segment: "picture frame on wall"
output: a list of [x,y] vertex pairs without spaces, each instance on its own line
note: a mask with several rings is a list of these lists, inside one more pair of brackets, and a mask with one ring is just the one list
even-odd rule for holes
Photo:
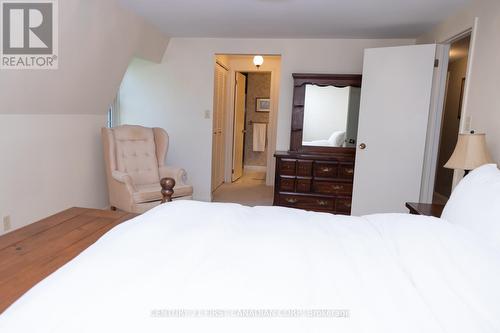
[[270,112],[271,106],[271,102],[270,98],[262,98],[258,97],[260,98],[256,98],[256,112]]

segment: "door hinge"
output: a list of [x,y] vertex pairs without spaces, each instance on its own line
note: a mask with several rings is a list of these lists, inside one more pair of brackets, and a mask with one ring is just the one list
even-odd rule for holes
[[434,64],[434,68],[438,68],[439,66],[439,59],[435,59]]

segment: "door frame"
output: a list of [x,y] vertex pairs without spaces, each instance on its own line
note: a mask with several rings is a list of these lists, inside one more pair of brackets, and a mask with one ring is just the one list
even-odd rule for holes
[[[274,156],[277,138],[277,125],[279,102],[280,84],[281,54],[261,54],[265,56],[279,57],[279,61],[264,61],[264,64],[258,69],[253,65],[252,61],[248,61],[247,57],[252,57],[256,54],[236,54],[224,53],[216,55],[224,55],[230,58],[242,57],[242,61],[233,61],[229,60],[229,76],[230,82],[228,85],[227,110],[228,110],[225,124],[227,133],[234,133],[235,91],[235,72],[252,73],[271,73],[271,110],[269,116],[269,122],[267,130],[268,145],[266,161],[266,185],[270,186],[274,186],[275,162]],[[226,136],[225,177],[225,182],[230,183],[232,178],[232,162],[233,140],[232,136]]]
[[[470,79],[472,71],[472,66],[477,38],[478,17],[476,17],[471,26],[448,37],[442,41],[438,42],[438,50],[435,58],[440,60],[440,64],[435,73],[433,85],[433,95],[431,99],[431,104],[423,171],[420,199],[421,202],[432,203],[433,199],[437,169],[442,119],[443,118],[449,58],[448,52],[452,43],[463,38],[469,34],[471,38],[469,48],[467,68],[462,107],[462,115],[459,127],[459,134],[471,130],[471,120],[468,110],[468,103],[470,87]],[[452,190],[463,177],[463,171],[455,170],[453,179]]]

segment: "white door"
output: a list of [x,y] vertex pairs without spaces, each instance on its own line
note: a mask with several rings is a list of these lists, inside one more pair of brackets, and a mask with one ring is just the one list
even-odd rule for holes
[[235,181],[243,175],[243,157],[245,126],[245,114],[246,92],[245,94],[246,86],[246,77],[237,71],[236,76],[235,99],[234,129],[233,146],[233,166],[232,181]]
[[224,122],[225,116],[226,94],[227,70],[217,63],[215,69],[214,94],[213,119],[212,157],[212,191],[215,191],[224,181]]
[[419,201],[432,87],[436,45],[416,45],[411,46],[369,49],[365,49],[358,134],[352,208],[352,215],[395,212],[407,212],[404,205],[408,201]]

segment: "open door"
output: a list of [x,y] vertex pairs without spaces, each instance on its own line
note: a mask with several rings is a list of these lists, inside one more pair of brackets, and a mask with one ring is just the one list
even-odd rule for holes
[[241,73],[237,72],[236,75],[235,100],[234,125],[233,146],[233,165],[232,182],[242,177],[243,173],[243,154],[244,146],[245,124],[245,114],[246,92],[246,77]]
[[405,212],[405,201],[419,201],[420,194],[430,106],[436,50],[436,44],[370,49],[365,50],[358,133],[358,140],[353,192],[352,215],[360,215],[376,213]]

